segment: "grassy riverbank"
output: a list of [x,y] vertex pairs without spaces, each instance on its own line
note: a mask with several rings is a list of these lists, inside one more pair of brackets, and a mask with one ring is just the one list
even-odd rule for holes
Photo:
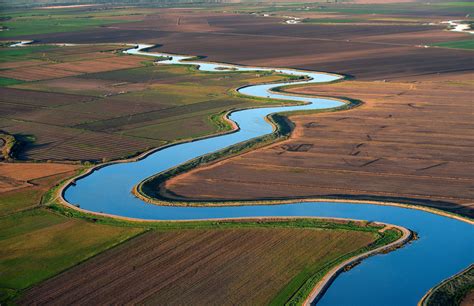
[[[239,233],[243,235],[249,231],[256,231],[254,235],[258,236],[262,233],[270,233],[273,238],[282,230],[294,229],[294,241],[288,240],[279,240],[278,247],[264,257],[259,259],[253,257],[252,261],[256,264],[255,271],[259,271],[259,279],[252,274],[247,282],[253,279],[250,284],[262,278],[267,279],[266,286],[272,287],[271,293],[264,298],[267,302],[271,301],[272,304],[299,303],[304,300],[316,283],[334,266],[354,256],[387,244],[400,238],[401,232],[395,229],[390,229],[383,231],[381,226],[368,222],[353,222],[318,219],[276,219],[220,220],[183,222],[147,222],[118,219],[105,216],[89,215],[60,205],[52,204],[50,209],[70,217],[78,218],[92,221],[97,224],[104,224],[112,226],[143,227],[154,232],[182,233],[183,230],[190,234],[201,231],[212,232],[232,231],[238,234],[234,239],[238,239]],[[279,257],[279,247],[287,247],[294,245],[293,253],[297,254],[311,250],[313,254],[310,261],[301,262],[305,267],[301,269],[290,269],[292,276],[284,281],[280,278],[274,279],[268,275],[283,273],[277,269],[287,266],[290,262],[274,265],[275,260],[280,260],[284,258],[292,262],[300,256],[290,257]],[[343,243],[335,240],[331,241],[324,238],[318,245],[318,250],[323,250],[324,257],[319,260],[313,244],[297,243],[300,237],[309,230],[317,230],[312,235],[322,234],[327,235],[333,233],[338,236],[349,234],[352,238]],[[243,244],[232,247],[237,254],[247,254],[261,251],[258,247],[249,249]],[[253,290],[254,286],[247,283],[243,292],[252,302]],[[357,242],[359,237],[370,237],[370,243],[353,248]],[[205,271],[215,269],[215,265],[221,265],[220,261],[206,265]],[[268,271],[257,266],[270,264],[273,268]],[[233,279],[230,275],[226,275],[227,280],[231,282],[233,286],[238,286]],[[235,263],[225,268],[244,269],[244,266],[237,267]],[[204,281],[209,287],[213,283],[211,278]],[[207,249],[206,245],[210,242],[205,242],[201,248]],[[67,277],[76,277],[74,272]],[[228,292],[225,294],[237,294],[237,292]],[[89,265],[95,266],[94,260]],[[126,243],[122,248],[128,248]],[[109,286],[108,290],[115,290]],[[324,246],[325,242],[331,245]],[[178,287],[184,284],[177,283]]]
[[151,177],[138,184],[134,192],[143,199],[150,202],[159,202],[162,204],[180,204],[175,201],[165,192],[164,183],[169,179],[201,166],[206,165],[259,148],[263,147],[270,144],[287,139],[291,135],[294,125],[286,116],[301,114],[317,113],[344,110],[359,106],[361,102],[354,99],[337,98],[346,103],[340,107],[329,109],[305,111],[284,112],[268,115],[267,120],[274,125],[274,132],[270,134],[237,144],[219,151],[204,155],[170,169],[164,172]]
[[458,274],[451,277],[429,291],[423,298],[420,302],[420,306],[430,306],[453,305],[460,305],[461,303],[468,293],[474,291],[474,265],[472,265],[467,268]]
[[[16,299],[29,296],[30,292],[36,292],[34,296],[39,298],[37,285],[64,271],[74,271],[94,261],[97,255],[112,248],[111,252],[116,252],[114,247],[127,248],[138,240],[131,238],[147,231],[152,235],[200,235],[200,230],[213,235],[223,231],[232,233],[230,240],[245,238],[250,231],[264,241],[275,239],[275,246],[265,245],[254,250],[241,245],[235,245],[235,257],[255,251],[255,257],[249,257],[255,265],[255,272],[260,267],[273,266],[274,260],[284,260],[281,266],[286,272],[273,269],[268,271],[269,290],[263,299],[281,302],[303,298],[317,281],[332,267],[348,258],[398,239],[401,233],[396,230],[381,231],[382,226],[366,222],[353,222],[317,219],[258,219],[230,221],[226,220],[183,222],[144,222],[118,219],[105,216],[92,215],[68,208],[57,202],[57,187],[50,188],[77,171],[78,165],[42,164],[29,164],[16,163],[0,166],[0,175],[11,175],[13,180],[28,179],[21,177],[14,177],[15,173],[24,173],[25,167],[29,167],[30,175],[37,174],[29,179],[34,185],[1,192],[0,241],[0,266],[2,270],[0,277],[0,296],[2,303],[12,304]],[[222,275],[233,282],[239,281],[230,277],[248,271],[248,266],[241,264],[234,264],[230,266],[235,272]],[[211,240],[203,239],[200,250],[212,250]],[[308,256],[313,251],[315,242],[324,252],[319,256]],[[292,249],[292,253],[302,255],[292,259],[277,254],[288,254],[288,249]],[[248,276],[248,281],[260,279],[252,272]],[[290,235],[292,239],[278,239],[279,235]],[[272,284],[273,273],[281,276]],[[107,260],[107,264],[116,265],[118,262]],[[273,253],[274,248],[282,248],[280,252]],[[216,266],[206,266],[206,272]],[[293,268],[286,270],[287,264],[291,264]],[[254,293],[246,292],[251,298]],[[262,258],[261,252],[268,254]],[[183,284],[177,282],[177,288]],[[199,264],[207,265],[205,261]],[[170,247],[175,249],[178,245]]]
[[234,109],[282,104],[288,102],[263,99],[255,99],[237,94],[231,89],[250,84],[271,82],[286,79],[290,77],[264,72],[243,72],[223,71],[219,73],[200,72],[192,66],[152,64],[157,58],[122,54],[121,50],[127,46],[119,44],[88,44],[72,46],[46,45],[34,45],[10,49],[6,43],[0,46],[0,69],[2,104],[7,111],[3,116],[5,132],[17,136],[31,136],[34,141],[27,143],[18,154],[18,159],[41,161],[53,160],[60,161],[84,161],[96,163],[103,161],[120,159],[136,155],[149,149],[178,141],[188,140],[230,130],[231,126],[224,121],[220,115]]

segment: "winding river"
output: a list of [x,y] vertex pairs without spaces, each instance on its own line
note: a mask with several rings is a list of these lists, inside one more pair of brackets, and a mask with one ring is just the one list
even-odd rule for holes
[[[178,207],[150,205],[132,195],[131,190],[138,183],[146,178],[197,157],[272,132],[273,128],[264,118],[273,112],[330,108],[341,106],[342,102],[336,100],[283,94],[271,92],[271,88],[289,84],[287,82],[247,86],[237,90],[241,93],[247,95],[305,102],[306,105],[250,109],[232,112],[228,117],[239,125],[239,130],[232,133],[171,146],[152,152],[142,159],[134,162],[112,164],[95,170],[64,188],[63,196],[66,201],[87,211],[131,218],[151,220],[189,220],[223,218],[280,216],[334,217],[377,221],[399,225],[410,229],[418,233],[419,239],[394,252],[370,257],[349,271],[338,276],[320,300],[317,305],[415,305],[430,288],[474,262],[474,226],[467,222],[425,211],[394,206],[353,203],[311,202],[289,204],[216,207]],[[177,64],[198,65],[200,70],[217,72],[230,70],[247,71],[273,71],[284,74],[310,77],[290,84],[304,84],[325,82],[337,80],[342,76],[301,70],[247,67],[197,61],[181,61],[192,57],[178,55],[145,52],[149,45],[140,45],[124,52],[129,54],[161,57],[165,56],[170,58],[159,63],[164,64]]]

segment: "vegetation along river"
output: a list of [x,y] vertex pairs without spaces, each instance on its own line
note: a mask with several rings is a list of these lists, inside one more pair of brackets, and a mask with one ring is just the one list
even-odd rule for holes
[[241,128],[236,132],[179,144],[154,151],[137,161],[111,164],[95,170],[63,188],[63,196],[66,201],[87,211],[131,218],[151,220],[188,220],[222,218],[261,217],[273,216],[324,217],[344,218],[377,221],[399,225],[411,229],[419,235],[419,239],[398,250],[382,255],[372,256],[349,271],[338,276],[317,304],[322,305],[415,305],[429,289],[474,262],[474,224],[426,211],[401,207],[358,203],[310,202],[275,205],[260,205],[213,207],[192,207],[162,206],[149,204],[134,196],[131,191],[139,182],[151,176],[202,155],[213,152],[244,141],[271,133],[274,127],[264,119],[267,115],[275,112],[332,108],[343,105],[340,101],[329,99],[291,95],[271,92],[271,88],[292,84],[305,84],[327,82],[341,79],[339,75],[289,69],[276,69],[253,67],[246,67],[196,61],[180,62],[193,57],[146,52],[150,45],[140,45],[124,52],[131,54],[170,58],[159,63],[164,64],[175,64],[198,65],[200,70],[217,72],[230,70],[243,71],[273,71],[284,74],[309,77],[298,81],[247,86],[237,90],[242,94],[259,97],[305,102],[305,105],[260,108],[234,111],[228,117]]

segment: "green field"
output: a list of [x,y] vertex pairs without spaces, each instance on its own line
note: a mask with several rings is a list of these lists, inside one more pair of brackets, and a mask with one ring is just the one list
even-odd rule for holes
[[0,287],[18,290],[24,289],[100,252],[141,232],[141,229],[124,228],[92,224],[81,220],[65,218],[42,209],[22,212],[1,218],[0,227],[0,269],[2,273],[0,279]]
[[[231,109],[280,104],[285,101],[271,101],[264,99],[254,99],[238,95],[233,89],[251,83],[261,83],[285,79],[289,77],[265,72],[232,72],[210,73],[202,72],[191,66],[171,65],[153,65],[150,58],[125,55],[117,52],[121,46],[106,45],[85,47],[81,46],[68,47],[33,45],[20,48],[0,47],[4,68],[0,72],[5,74],[0,83],[6,91],[8,87],[17,91],[4,95],[3,104],[16,110],[8,113],[1,119],[10,121],[5,131],[13,133],[18,129],[35,136],[35,142],[25,147],[27,153],[30,147],[44,145],[44,155],[41,149],[28,159],[45,160],[46,155],[58,156],[52,159],[87,160],[95,161],[123,158],[166,143],[203,136],[231,129],[217,114],[222,114]],[[71,76],[48,76],[57,71],[56,64],[68,64],[68,69],[74,69],[85,61],[88,67],[114,65],[119,62],[139,59],[137,68],[112,68],[108,71],[83,73]],[[25,75],[25,68],[39,74],[39,80],[18,81],[13,78]],[[110,146],[121,145],[122,152],[103,148],[108,139],[112,142]],[[137,141],[135,145],[122,143],[124,138]],[[32,97],[34,91],[45,98]],[[56,137],[55,141],[51,142],[50,135]],[[54,154],[55,147],[62,153]],[[60,148],[66,143],[69,148]],[[20,105],[27,104],[28,109]],[[26,115],[29,121],[23,121]],[[85,137],[73,137],[79,134]],[[91,137],[98,140],[91,142]]]
[[43,193],[61,178],[56,175],[30,180],[31,186],[1,193],[0,194],[0,303],[17,296],[21,291],[70,267],[121,242],[142,232],[144,228],[122,227],[110,225],[95,224],[89,221],[78,219],[71,219],[40,206]]
[[18,18],[14,20],[2,22],[2,25],[8,27],[9,31],[1,31],[0,38],[5,38],[17,36],[24,36],[36,34],[40,34],[62,32],[67,32],[83,30],[88,28],[121,22],[117,20],[103,20],[95,18],[74,18],[47,18],[43,19],[39,18]]
[[8,30],[0,32],[0,38],[4,39],[19,36],[25,36],[37,34],[42,34],[77,31],[103,26],[124,22],[123,20],[112,18],[115,17],[133,14],[139,15],[145,12],[130,8],[128,9],[114,9],[103,12],[100,10],[95,11],[71,9],[49,10],[28,9],[18,10],[5,10],[0,13],[0,25],[7,28]]
[[22,61],[34,59],[42,59],[45,53],[57,47],[53,46],[41,45],[43,46],[34,46],[11,48],[0,48],[0,63],[4,63],[18,61]]
[[468,39],[470,40],[452,41],[448,42],[444,42],[433,44],[433,46],[443,47],[447,48],[462,49],[466,49],[470,50],[474,49],[474,39]]
[[15,85],[23,83],[23,81],[9,78],[0,77],[0,86],[6,86]]

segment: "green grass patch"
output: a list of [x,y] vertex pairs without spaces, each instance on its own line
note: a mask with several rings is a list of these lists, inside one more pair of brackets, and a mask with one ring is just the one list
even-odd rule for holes
[[432,289],[419,305],[424,306],[458,305],[460,305],[460,303],[467,293],[474,289],[474,264],[473,264],[467,268],[467,269],[443,282],[439,285]]
[[7,293],[6,299],[16,295],[10,291],[19,291],[48,278],[82,261],[142,232],[141,228],[120,227],[96,224],[77,219],[70,219],[43,209],[36,209],[18,213],[0,218],[0,272],[0,288],[5,288]]
[[448,42],[444,42],[432,44],[432,46],[436,46],[441,47],[459,49],[464,49],[473,50],[474,48],[474,39],[470,39],[468,40],[454,41]]
[[103,19],[86,16],[77,16],[71,15],[69,16],[63,16],[59,17],[55,16],[39,17],[19,17],[9,20],[1,22],[1,25],[9,28],[9,30],[0,32],[0,38],[5,39],[5,38],[41,34],[77,31],[99,26],[103,26],[116,23],[123,22],[123,20]]
[[35,206],[37,204],[37,200],[42,192],[41,190],[29,189],[21,192],[12,191],[4,193],[2,195],[0,198],[0,216],[4,216],[14,212]]
[[0,78],[0,86],[4,86],[15,85],[20,84],[25,82],[23,81],[9,78],[1,77]]
[[57,46],[43,45],[38,46],[12,47],[5,47],[0,49],[0,63],[29,60],[34,59],[40,59],[43,57],[44,53],[50,51]]
[[323,278],[330,270],[330,269],[338,264],[355,256],[387,244],[396,240],[402,235],[399,230],[388,230],[381,233],[374,233],[376,239],[374,243],[350,253],[343,254],[337,257],[317,265],[309,266],[293,278],[288,284],[273,300],[269,305],[302,305],[304,301],[319,280]]

